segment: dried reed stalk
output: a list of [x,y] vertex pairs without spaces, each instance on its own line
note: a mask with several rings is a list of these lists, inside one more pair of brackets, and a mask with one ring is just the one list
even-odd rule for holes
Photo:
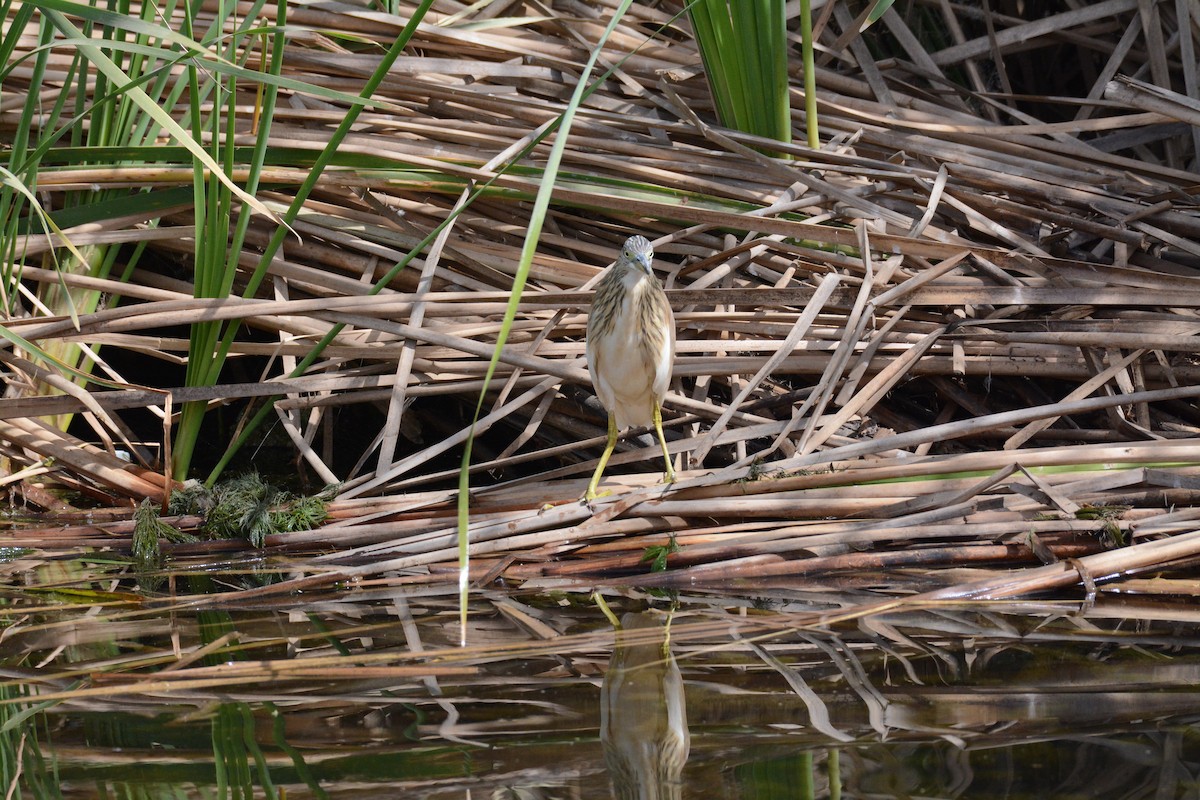
[[[717,127],[677,3],[637,6],[618,27],[609,57],[631,54],[586,103],[568,141],[554,208],[485,407],[471,528],[473,554],[494,560],[478,576],[528,581],[581,576],[687,585],[839,570],[1025,563],[1044,557],[1099,559],[1105,579],[1146,568],[1141,556],[1095,553],[1116,528],[1139,544],[1128,550],[1182,560],[1191,550],[1150,547],[1191,525],[1186,509],[1155,516],[1156,504],[1192,502],[1200,453],[1199,391],[1200,214],[1194,201],[1196,149],[1195,64],[1160,46],[1163,29],[1191,31],[1196,10],[1185,2],[1110,0],[1031,21],[947,16],[955,43],[930,52],[896,11],[882,21],[899,50],[874,63],[847,14],[833,13],[817,28],[828,57],[818,73],[823,149],[769,144],[793,160],[762,156],[765,141]],[[563,81],[582,66],[597,20],[560,25],[537,15],[507,26],[467,28],[463,18],[419,28],[415,56],[398,61],[295,222],[303,243],[286,243],[255,299],[196,300],[183,269],[193,250],[195,218],[187,205],[65,229],[75,244],[141,243],[153,254],[126,282],[57,273],[35,260],[52,242],[30,231],[24,238],[23,292],[59,283],[103,292],[120,303],[71,320],[48,317],[30,304],[3,324],[28,341],[84,342],[178,365],[189,346],[171,326],[226,318],[246,323],[231,352],[262,376],[199,390],[99,366],[124,387],[78,396],[32,397],[24,390],[51,378],[5,357],[0,439],[13,472],[52,456],[78,483],[104,487],[110,498],[160,497],[165,483],[117,464],[79,440],[121,441],[126,410],[199,400],[215,404],[269,397],[311,479],[345,483],[327,528],[272,543],[340,542],[342,550],[314,561],[302,584],[442,570],[454,562],[450,453],[460,446],[495,343],[547,143],[506,172],[505,157],[563,109]],[[590,509],[575,501],[604,439],[581,359],[591,284],[630,232],[652,237],[680,330],[674,386],[665,401],[671,453],[681,461],[681,482],[667,491],[656,485],[651,442],[631,433],[614,459],[613,497]],[[342,115],[336,100],[284,88],[271,140],[293,160],[265,168],[263,201],[280,211]],[[283,73],[328,92],[355,92],[377,59],[320,37],[289,39]],[[81,187],[188,187],[192,168],[169,164],[69,165],[41,174],[37,188],[51,199]],[[1061,46],[1102,54],[1089,82],[1012,88],[1005,57],[1037,64]],[[396,34],[411,3],[399,15],[299,5],[288,22],[384,42]],[[464,202],[465,192],[490,181],[488,188],[376,296],[368,288]],[[645,577],[639,553],[674,536],[684,545],[677,575]],[[33,418],[86,410],[96,433],[49,434]],[[239,260],[243,285],[274,228],[256,217]],[[54,48],[44,81],[74,93],[67,53]],[[286,370],[336,327],[340,331],[304,375],[286,378]],[[15,107],[31,73],[19,64],[7,81],[5,107]],[[1054,580],[1080,582],[1080,569],[1052,565]],[[237,101],[247,124],[254,102],[247,91]],[[1087,507],[1130,506],[1081,520]],[[18,40],[19,54],[38,46],[31,31]],[[954,6],[912,2],[940,15]],[[678,35],[646,37],[660,23]]]

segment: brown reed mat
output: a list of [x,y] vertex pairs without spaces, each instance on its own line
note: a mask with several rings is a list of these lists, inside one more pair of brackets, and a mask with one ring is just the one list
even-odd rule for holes
[[[1107,0],[1028,19],[946,2],[901,2],[861,38],[844,3],[818,11],[821,151],[789,145],[790,161],[760,155],[754,138],[716,126],[697,54],[677,3],[635,4],[605,54],[619,69],[593,94],[572,129],[550,219],[478,426],[470,510],[474,580],[648,582],[668,586],[822,579],[863,585],[911,571],[911,590],[967,583],[966,595],[1002,596],[1092,583],[1194,562],[1193,501],[1197,488],[1200,265],[1193,4]],[[53,272],[35,264],[46,238],[27,237],[26,287],[58,283],[121,296],[121,305],[69,320],[32,313],[3,323],[26,340],[77,342],[177,363],[188,351],[179,326],[204,319],[244,319],[246,332],[231,351],[260,374],[209,388],[183,388],[97,366],[128,387],[37,398],[33,389],[64,380],[5,341],[0,354],[7,395],[0,407],[0,449],[8,461],[7,486],[34,490],[44,474],[107,499],[160,497],[167,483],[117,461],[127,410],[268,399],[309,480],[344,487],[322,530],[270,538],[267,546],[317,553],[300,568],[315,582],[393,574],[444,581],[457,562],[453,505],[457,463],[498,332],[547,144],[501,175],[498,157],[557,116],[612,3],[586,5],[598,18],[548,18],[522,2],[504,4],[506,24],[472,26],[468,7],[439,2],[442,25],[425,24],[377,96],[315,192],[256,299],[197,300],[174,263],[193,252],[191,210],[173,208],[157,227],[125,218],[68,233],[76,243],[143,242],[162,258],[136,269],[130,283]],[[583,335],[592,282],[630,232],[651,237],[680,331],[674,385],[665,402],[669,443],[681,481],[664,490],[653,442],[636,433],[623,439],[604,485],[615,491],[589,508],[576,501],[603,445],[604,424],[583,368]],[[376,58],[320,39],[289,42],[284,73],[353,93]],[[66,166],[39,177],[47,197],[82,185],[190,186],[191,170]],[[340,118],[324,100],[284,91],[274,133],[285,146],[315,152]],[[387,42],[404,19],[335,4],[291,8],[288,21]],[[125,523],[97,524],[71,532],[25,531],[10,537],[26,547],[125,546]],[[493,179],[493,185],[380,294],[368,287],[456,207],[465,188]],[[264,175],[263,202],[282,209],[304,171],[279,168]],[[60,435],[32,418],[82,411],[95,433]],[[335,324],[345,327],[304,376],[282,377]],[[970,583],[975,568],[1041,564],[1006,584]],[[257,217],[241,265],[248,274],[272,229]],[[657,574],[639,559],[673,536],[680,549]],[[932,20],[952,39],[933,49],[924,26]],[[798,60],[792,76],[794,107],[803,107]]]

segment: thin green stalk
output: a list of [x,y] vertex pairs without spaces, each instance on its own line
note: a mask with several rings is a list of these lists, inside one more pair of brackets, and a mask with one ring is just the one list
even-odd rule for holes
[[[13,313],[16,298],[16,281],[20,279],[19,266],[21,259],[15,248],[21,224],[21,211],[24,205],[19,186],[0,185],[0,217],[5,243],[0,264],[3,272],[0,276],[5,294],[5,314]],[[30,169],[29,148],[30,133],[35,129],[34,119],[39,110],[34,100],[34,93],[28,93],[13,134],[13,142],[8,165],[10,174],[31,193],[36,190],[36,169]],[[47,46],[54,36],[52,28],[43,22],[40,27],[38,46],[30,79],[32,85],[41,85],[50,55]],[[28,14],[19,13],[3,42],[3,51],[11,54],[17,39],[31,19],[31,8]]]
[[[221,217],[216,205],[220,194],[220,186],[211,184],[203,163],[193,159],[193,222],[196,231],[193,267],[193,296],[198,297],[213,297],[211,285],[216,267],[214,260],[219,254],[213,246],[213,223]],[[177,479],[184,479],[194,451],[205,409],[204,404],[191,403],[183,405],[172,448],[172,472]],[[187,386],[203,385],[203,373],[206,363],[204,343],[212,334],[216,325],[202,322],[191,325],[185,382]],[[204,98],[200,88],[199,69],[190,59],[185,66],[189,99],[188,118],[193,138],[200,142],[203,132],[202,105]],[[215,129],[211,138],[212,158],[220,159],[219,138]],[[190,38],[193,34],[191,14],[185,14],[182,33]],[[214,106],[213,121],[218,120],[219,99]],[[223,246],[226,237],[222,234],[220,242]]]
[[44,7],[42,11],[70,44],[79,49],[106,78],[123,87],[125,95],[145,113],[153,117],[158,124],[197,159],[216,174],[242,202],[269,218],[276,218],[266,206],[236,185],[221,169],[219,164],[212,159],[202,146],[140,87],[126,75],[100,47],[85,36],[61,13]]
[[[228,297],[232,291],[238,268],[238,262],[250,221],[250,213],[241,213],[233,225],[232,196],[228,188],[200,170],[196,176],[195,224],[200,235],[196,238],[194,292],[195,297]],[[219,378],[223,361],[221,350],[222,325],[217,322],[203,322],[192,325],[186,386],[214,385]],[[220,95],[225,96],[225,114],[214,114],[209,123],[214,158],[222,161],[225,169],[231,172],[236,162],[236,76],[231,76],[223,87],[216,78],[217,102],[213,108],[220,108]],[[200,434],[207,405],[203,403],[190,403],[183,406],[173,448],[173,474],[181,479],[187,476]],[[250,160],[246,188],[251,195],[257,192],[266,156],[271,124],[278,93],[278,86],[271,82],[260,82],[263,106],[254,149]],[[287,6],[285,2],[278,5],[273,38],[262,37],[265,74],[277,76],[281,73]],[[193,125],[198,131],[201,124],[198,104],[193,104]],[[267,41],[272,43],[269,62],[266,56]],[[220,35],[216,23],[209,35]],[[232,39],[229,45],[231,57],[235,49]],[[261,3],[250,10],[256,14]],[[229,13],[222,9],[217,18]]]
[[[364,106],[354,104],[348,111],[315,162],[283,216],[282,225],[276,230],[260,257],[258,265],[250,277],[242,296],[253,297],[268,272],[270,265],[290,230],[289,226],[296,219],[324,171],[333,160],[341,143],[350,132]],[[365,101],[370,99],[404,49],[435,0],[423,0],[359,93],[359,97]],[[208,477],[207,484],[212,485],[252,430],[265,418],[264,409],[269,409],[269,405],[261,408],[242,429]],[[218,372],[226,359],[235,339],[240,323],[236,320],[227,325],[219,346],[212,359],[213,369]],[[307,359],[305,367],[312,361]]]
[[802,57],[803,63],[806,126],[808,145],[814,150],[820,148],[817,105],[814,47],[812,35],[811,0],[800,0],[801,12]]

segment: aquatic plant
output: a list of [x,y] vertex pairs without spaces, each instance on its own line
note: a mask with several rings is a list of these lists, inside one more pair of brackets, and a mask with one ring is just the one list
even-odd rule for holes
[[195,482],[172,494],[170,508],[172,514],[197,514],[204,517],[203,530],[213,538],[245,538],[255,547],[262,547],[268,535],[292,531],[309,530],[319,525],[326,517],[326,505],[330,496],[336,492],[337,487],[331,487],[322,493],[310,496],[299,496],[275,486],[255,472],[250,472],[219,482],[211,488]]

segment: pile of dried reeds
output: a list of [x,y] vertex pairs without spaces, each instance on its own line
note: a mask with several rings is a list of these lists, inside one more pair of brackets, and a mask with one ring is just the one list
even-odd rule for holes
[[[1047,566],[1044,581],[978,589],[992,597],[1190,560],[1200,553],[1191,521],[1196,496],[1200,230],[1194,14],[1188,3],[1110,0],[1028,21],[949,2],[901,2],[860,38],[852,4],[816,2],[822,150],[770,144],[792,160],[764,157],[759,140],[715,126],[698,56],[677,1],[633,6],[604,56],[615,68],[575,120],[537,260],[478,425],[471,511],[472,574],[480,579],[578,578],[645,573],[644,549],[678,542],[663,583],[835,574],[870,583],[883,570],[1078,558],[1075,566]],[[495,343],[549,139],[512,170],[499,167],[558,113],[613,3],[558,3],[560,16],[540,16],[541,4],[442,2],[366,109],[312,196],[256,298],[199,299],[177,269],[138,267],[127,284],[24,266],[24,286],[59,282],[121,296],[120,305],[67,320],[33,313],[3,323],[26,341],[65,340],[177,361],[188,349],[174,327],[203,320],[243,318],[250,330],[232,346],[263,378],[198,389],[158,384],[150,373],[112,376],[132,387],[22,398],[32,384],[66,382],[9,345],[1,352],[10,393],[0,409],[0,439],[16,480],[30,487],[41,473],[121,497],[160,496],[169,483],[104,451],[127,433],[121,409],[266,399],[313,476],[345,487],[323,530],[270,540],[279,546],[336,548],[315,562],[318,577],[449,570],[456,561],[452,479]],[[630,436],[614,458],[613,495],[589,507],[576,502],[603,443],[604,417],[591,398],[582,352],[591,284],[631,232],[652,238],[680,331],[674,385],[665,402],[670,450],[683,463],[680,483],[664,490],[651,440]],[[318,33],[289,40],[283,74],[352,94],[377,57]],[[151,226],[140,216],[66,232],[75,243],[136,242],[186,261],[193,248],[193,213],[182,205]],[[340,118],[327,99],[283,91],[271,138],[300,153],[316,153]],[[291,8],[288,23],[386,43],[406,21],[399,16],[334,3]],[[42,174],[38,189],[48,196],[81,186],[190,185],[192,171],[71,165]],[[369,287],[454,210],[465,190],[488,185],[429,248],[375,295]],[[302,168],[266,170],[260,199],[282,210]],[[59,433],[39,417],[86,411],[101,447]],[[275,224],[258,216],[240,259],[250,271]],[[334,326],[342,326],[320,359],[296,378],[286,373]],[[29,257],[47,247],[46,236],[28,235]]]

